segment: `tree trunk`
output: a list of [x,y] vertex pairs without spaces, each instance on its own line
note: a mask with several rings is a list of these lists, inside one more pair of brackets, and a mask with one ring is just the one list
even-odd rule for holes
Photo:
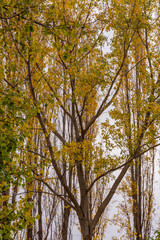
[[39,217],[38,224],[39,229],[38,234],[38,239],[41,240],[43,239],[42,223],[42,203],[41,205],[42,200],[42,196],[41,185],[41,181],[39,181],[38,184],[38,213]]
[[[31,223],[30,222],[27,226],[27,233],[26,240],[33,240],[33,228]],[[32,197],[29,197],[27,200],[27,202],[31,202],[32,201]],[[32,215],[32,210],[30,209],[27,210],[31,213],[29,214]]]
[[88,224],[86,219],[82,219],[80,223],[82,233],[83,239],[84,240],[92,240],[93,235],[91,231],[91,229],[89,223]]

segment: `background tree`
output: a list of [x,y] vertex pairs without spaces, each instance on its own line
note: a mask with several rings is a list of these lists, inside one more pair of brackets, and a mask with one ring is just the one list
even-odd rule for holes
[[[129,239],[146,239],[146,237],[150,236],[153,201],[153,189],[155,160],[155,152],[153,147],[159,137],[158,125],[154,122],[159,108],[159,94],[157,94],[156,88],[159,88],[158,78],[159,72],[155,58],[157,51],[156,45],[149,44],[152,38],[156,31],[156,26],[154,25],[157,20],[152,14],[155,11],[156,5],[150,3],[145,1],[140,11],[144,10],[144,14],[149,20],[153,17],[155,21],[151,29],[151,27],[147,21],[142,29],[137,29],[136,38],[135,42],[134,42],[131,55],[126,63],[126,68],[121,90],[118,98],[115,103],[115,109],[111,112],[111,117],[115,118],[117,127],[117,135],[112,138],[121,149],[123,153],[131,155],[134,147],[139,139],[140,133],[145,117],[146,111],[150,110],[150,123],[146,135],[143,139],[140,151],[146,146],[150,146],[151,150],[150,152],[141,156],[134,160],[131,169],[130,178],[128,174],[127,175],[126,181],[123,185],[122,189],[124,196],[129,196],[120,205],[122,211],[126,217],[126,222],[122,221],[119,221],[121,227],[126,228]],[[132,60],[136,67],[134,69],[130,68],[130,64]],[[124,131],[126,136],[126,146],[124,143]],[[121,135],[121,141],[118,140]]]

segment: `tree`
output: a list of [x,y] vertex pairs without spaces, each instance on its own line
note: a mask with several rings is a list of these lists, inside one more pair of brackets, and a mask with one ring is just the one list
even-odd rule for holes
[[[129,239],[145,239],[150,236],[151,230],[151,223],[153,203],[153,190],[154,170],[155,164],[154,160],[155,156],[154,145],[159,137],[158,128],[159,127],[155,122],[155,114],[157,114],[159,106],[159,93],[158,95],[155,88],[159,88],[159,82],[158,78],[159,72],[155,58],[156,53],[157,55],[157,46],[149,43],[156,30],[156,24],[150,28],[148,24],[145,24],[143,28],[136,31],[136,39],[131,49],[131,53],[126,64],[124,79],[120,93],[115,102],[115,107],[111,112],[111,117],[115,119],[115,129],[113,139],[115,143],[119,146],[123,154],[131,155],[134,148],[137,144],[147,111],[150,110],[150,123],[145,136],[142,141],[142,147],[138,150],[140,151],[144,150],[145,145],[150,146],[151,150],[133,161],[130,171],[130,177],[127,173],[126,183],[123,183],[122,189],[124,201],[120,205],[121,210],[126,217],[126,221],[119,221],[120,226],[126,229],[126,234]],[[145,1],[140,10],[144,10],[144,14],[149,20],[153,12],[154,5],[150,5],[149,2]],[[129,70],[130,66],[130,62],[138,63],[134,69]],[[124,135],[126,139],[126,141],[124,145]]]
[[[53,188],[48,179],[38,173],[41,168],[38,162],[31,161],[27,168],[24,162],[25,169],[30,172],[29,176],[44,184],[51,193],[64,202],[63,206],[65,222],[69,221],[70,209],[74,210],[78,218],[83,240],[92,239],[96,233],[98,224],[106,208],[109,204],[115,192],[133,161],[138,158],[145,152],[154,147],[142,146],[153,121],[156,126],[159,115],[158,95],[155,100],[156,89],[151,76],[147,90],[150,94],[146,104],[141,126],[137,134],[137,139],[129,153],[125,157],[122,153],[118,158],[109,154],[105,157],[104,148],[95,143],[98,132],[98,119],[109,110],[115,99],[120,93],[126,70],[126,63],[130,56],[130,52],[136,42],[137,35],[146,25],[151,26],[153,20],[144,15],[143,2],[134,0],[129,3],[125,1],[67,1],[33,1],[13,2],[7,5],[2,2],[1,7],[1,28],[2,36],[1,41],[4,54],[2,54],[3,62],[2,66],[3,78],[11,88],[11,90],[27,100],[27,106],[24,106],[25,112],[26,128],[31,136],[32,140],[28,147],[24,139],[23,150],[29,151],[34,155],[40,154],[40,150],[34,151],[35,146],[33,139],[32,125],[30,121],[38,120],[39,132],[44,135],[42,141],[44,156],[44,166],[53,166],[50,172],[58,181],[59,189]],[[113,31],[113,36],[110,46],[110,52],[105,54],[101,51],[106,41],[105,33]],[[106,181],[110,181],[111,173],[117,169],[121,169],[120,174],[116,177],[112,186],[108,192],[104,191]],[[11,60],[15,58],[18,60],[18,66],[11,61],[13,76],[5,76],[7,66],[5,65],[7,56]],[[109,152],[113,152],[113,145],[110,139],[112,131],[106,140],[106,148]],[[148,57],[150,71],[151,72],[149,51],[141,58],[130,68],[135,68],[144,58]],[[97,200],[95,194],[95,185],[102,181],[102,187]],[[114,112],[113,117],[122,121],[122,115]],[[158,57],[155,53],[155,68],[157,68]],[[67,239],[67,232],[62,236]],[[118,130],[113,130],[116,136]],[[124,133],[123,140],[127,141]],[[68,227],[64,226],[65,232]],[[108,131],[104,127],[104,132]],[[126,137],[129,138],[129,132]]]

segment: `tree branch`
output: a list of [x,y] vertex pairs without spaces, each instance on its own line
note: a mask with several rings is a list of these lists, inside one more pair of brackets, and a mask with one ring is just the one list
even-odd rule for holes
[[87,190],[87,192],[89,192],[93,186],[97,181],[103,177],[104,177],[108,174],[115,171],[120,169],[125,166],[129,164],[135,159],[141,156],[150,150],[155,148],[159,146],[160,146],[160,143],[159,143],[155,145],[150,147],[146,150],[145,150],[139,154],[138,154],[135,156],[129,159],[128,161],[121,165],[115,168],[110,169],[97,177],[97,178],[93,180],[93,181],[90,185]]

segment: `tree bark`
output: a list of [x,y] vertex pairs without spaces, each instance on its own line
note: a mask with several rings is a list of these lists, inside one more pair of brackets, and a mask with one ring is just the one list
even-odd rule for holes
[[39,181],[38,184],[38,212],[39,218],[38,223],[39,229],[38,234],[38,238],[39,240],[43,240],[43,236],[42,225],[42,202],[41,204],[42,200],[42,196],[41,185],[41,181]]

